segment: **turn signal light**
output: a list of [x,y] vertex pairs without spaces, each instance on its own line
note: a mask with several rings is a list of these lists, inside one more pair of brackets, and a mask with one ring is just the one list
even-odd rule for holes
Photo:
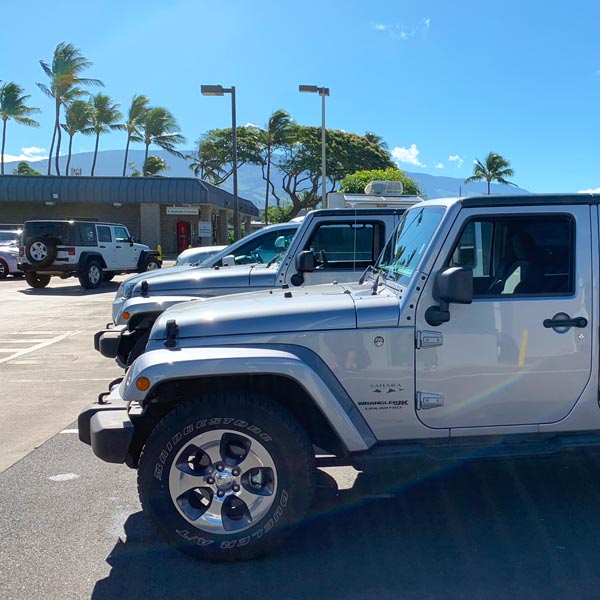
[[148,390],[149,389],[151,384],[150,380],[146,377],[141,376],[143,377],[139,377],[136,381],[136,388],[140,391],[144,392]]
[[122,317],[125,321],[129,320],[130,316],[131,316],[129,312],[127,311],[126,311],[122,313]]

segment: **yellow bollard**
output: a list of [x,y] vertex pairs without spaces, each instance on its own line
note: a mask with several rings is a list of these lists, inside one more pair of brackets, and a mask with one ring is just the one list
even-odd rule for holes
[[160,244],[157,246],[158,258],[161,262],[162,260],[162,246]]

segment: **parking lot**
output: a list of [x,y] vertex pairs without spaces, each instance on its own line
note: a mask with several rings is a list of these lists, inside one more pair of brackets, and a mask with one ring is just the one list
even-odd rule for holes
[[306,523],[279,549],[264,559],[238,564],[201,563],[175,552],[158,538],[141,511],[137,497],[135,472],[123,466],[102,463],[77,439],[75,419],[80,411],[122,371],[93,350],[92,335],[110,320],[110,306],[121,277],[95,291],[82,291],[75,279],[53,280],[48,288],[31,291],[23,280],[0,280],[0,375],[3,394],[0,420],[0,598],[144,598],[245,597],[268,596],[285,599],[490,598],[597,598],[599,585],[600,497],[599,458],[594,454],[581,452],[546,458],[454,464],[411,463],[400,468],[366,476],[346,467],[321,471],[317,495]]

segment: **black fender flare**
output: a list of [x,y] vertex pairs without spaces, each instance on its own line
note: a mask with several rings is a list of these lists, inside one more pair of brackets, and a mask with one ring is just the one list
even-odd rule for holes
[[99,260],[101,264],[102,268],[107,268],[107,266],[103,256],[98,252],[89,251],[85,251],[80,255],[79,264],[79,269],[84,268],[88,261],[93,258]]
[[163,262],[159,258],[159,253],[155,250],[142,250],[138,259],[137,268],[139,270],[143,268],[150,257],[154,257],[158,259],[161,264]]

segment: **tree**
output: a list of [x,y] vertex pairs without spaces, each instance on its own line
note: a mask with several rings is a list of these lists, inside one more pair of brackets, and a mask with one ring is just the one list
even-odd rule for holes
[[[163,158],[156,156],[149,156],[145,162],[146,166],[146,169],[142,176],[156,176],[160,174],[160,173],[169,169],[169,166]],[[131,162],[129,165],[132,172],[131,177],[139,177],[143,174],[135,168],[135,163]]]
[[149,99],[143,95],[134,95],[129,108],[126,121],[124,125],[127,132],[127,138],[124,161],[123,168],[123,176],[125,176],[130,142],[137,142],[141,143],[143,140],[140,129],[140,126],[148,110]]
[[[231,128],[210,130],[196,142],[196,154],[191,159],[190,169],[194,171],[195,175],[215,185],[220,185],[233,174],[233,133]],[[237,137],[237,169],[246,164],[263,165],[262,153],[262,146],[260,138],[260,130],[255,127],[242,127],[236,127]]]
[[39,176],[42,174],[30,167],[26,161],[22,161],[18,163],[18,166],[12,172],[12,174],[17,175],[22,175]]
[[497,153],[490,152],[485,160],[485,164],[478,159],[475,160],[474,174],[465,180],[465,184],[477,181],[486,180],[487,182],[488,196],[491,192],[491,182],[495,181],[502,184],[516,186],[516,184],[505,179],[514,176],[514,171],[510,167],[509,161]]
[[6,82],[0,88],[0,117],[3,123],[2,128],[2,143],[0,155],[1,174],[4,175],[4,159],[7,123],[11,119],[18,123],[34,127],[39,127],[39,123],[28,116],[34,114],[41,112],[38,108],[28,107],[25,102],[32,96],[23,94],[24,89],[14,82]]
[[57,175],[60,175],[59,162],[61,138],[60,115],[60,107],[85,93],[77,86],[85,85],[100,86],[105,85],[99,80],[80,77],[81,73],[92,65],[81,53],[79,49],[70,44],[61,41],[56,47],[51,65],[40,59],[40,65],[50,80],[50,86],[37,82],[38,87],[49,97],[55,100],[55,122],[48,162],[48,175],[50,175],[55,139],[56,145],[55,166]]
[[274,151],[289,141],[293,132],[292,125],[293,122],[290,116],[286,111],[279,109],[272,114],[265,130],[259,130],[259,137],[260,143],[264,146],[263,155],[263,177],[266,181],[265,202],[264,216],[266,225],[269,223],[269,195],[270,187],[274,188],[270,175],[271,171],[272,156]]
[[[289,142],[284,145],[276,163],[277,167],[283,172],[283,190],[288,196],[292,203],[291,217],[295,217],[302,208],[315,208],[321,200],[319,189],[321,177],[321,128],[295,125],[293,134]],[[365,170],[386,169],[394,166],[389,153],[379,145],[373,143],[363,136],[330,129],[327,133],[326,150],[326,163],[327,179],[330,185],[329,191],[333,191],[338,183],[350,173]]]
[[145,149],[144,162],[142,172],[146,172],[146,161],[148,160],[149,148],[152,143],[173,155],[182,158],[187,158],[182,153],[176,150],[175,145],[185,143],[185,137],[180,133],[178,124],[173,115],[165,107],[154,107],[147,110],[139,122],[139,129],[141,140],[145,145]]
[[75,100],[66,106],[65,112],[66,116],[65,123],[62,124],[62,127],[69,136],[68,157],[66,167],[66,175],[69,175],[69,171],[72,152],[72,143],[74,135],[79,132],[88,135],[92,133],[91,129],[92,117],[92,108],[89,102],[79,100]]
[[401,181],[403,185],[404,194],[411,195],[418,195],[422,193],[417,182],[406,175],[403,171],[396,168],[389,168],[384,170],[374,170],[360,171],[346,176],[341,182],[341,186],[340,191],[347,193],[358,194],[364,193],[364,189],[367,184],[373,181]]
[[289,202],[284,202],[282,206],[268,206],[268,215],[263,215],[266,223],[270,223],[272,224],[285,222],[289,221],[291,217],[292,206]]
[[101,134],[106,133],[112,130],[122,130],[125,126],[117,122],[122,118],[122,113],[118,110],[119,104],[113,102],[110,97],[102,93],[98,93],[90,99],[91,122],[90,126],[86,129],[86,133],[94,133],[96,137],[94,155],[91,171],[91,176],[94,176],[99,144],[99,139]]

